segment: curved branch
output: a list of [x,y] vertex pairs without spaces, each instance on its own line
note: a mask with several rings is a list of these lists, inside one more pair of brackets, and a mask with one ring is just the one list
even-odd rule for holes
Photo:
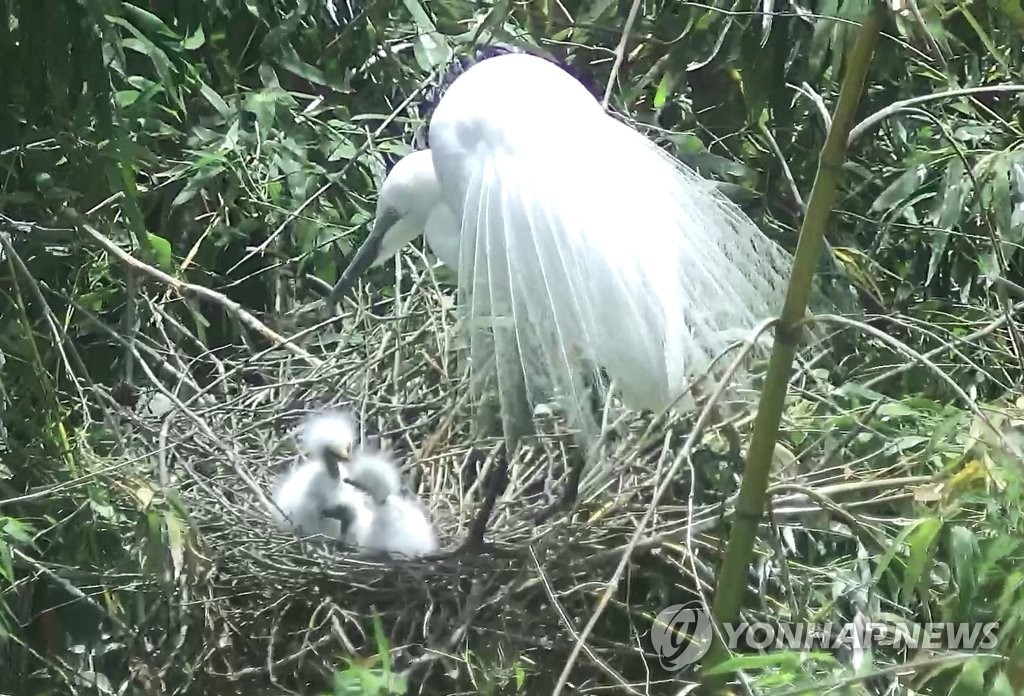
[[914,97],[896,102],[872,114],[861,121],[851,130],[846,145],[850,147],[861,136],[887,118],[902,110],[914,105],[954,97],[985,93],[1012,92],[1010,93],[1024,92],[1024,85],[993,85],[952,90]]

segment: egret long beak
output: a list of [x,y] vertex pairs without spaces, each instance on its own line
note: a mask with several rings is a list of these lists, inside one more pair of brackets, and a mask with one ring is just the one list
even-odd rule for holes
[[335,308],[341,300],[349,294],[359,276],[376,263],[380,261],[379,257],[384,239],[388,231],[399,221],[400,217],[396,212],[389,210],[377,218],[371,231],[350,262],[326,299],[327,307]]

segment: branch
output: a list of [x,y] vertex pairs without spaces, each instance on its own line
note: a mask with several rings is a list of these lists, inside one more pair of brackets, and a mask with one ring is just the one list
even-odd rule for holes
[[1024,85],[993,85],[952,90],[914,97],[896,102],[884,108],[865,118],[850,131],[847,143],[848,148],[861,136],[887,118],[911,106],[922,103],[954,97],[983,93],[1012,92],[1010,93],[1024,92]]
[[[745,595],[748,573],[758,529],[763,514],[771,465],[794,359],[811,290],[815,267],[820,254],[826,228],[835,199],[837,186],[854,117],[884,17],[884,6],[877,1],[858,33],[848,58],[833,121],[819,159],[819,164],[799,239],[782,314],[775,335],[773,348],[760,400],[736,506],[736,513],[712,605],[713,614],[719,624],[735,621],[739,616]],[[712,667],[725,661],[730,655],[717,630],[703,665]],[[726,675],[717,675],[709,678],[709,685],[720,686]]]
[[182,295],[206,299],[217,304],[247,327],[258,333],[268,340],[315,366],[321,365],[322,361],[271,329],[240,305],[223,294],[205,287],[182,281],[133,257],[118,246],[111,240],[89,225],[81,222],[78,229],[83,230],[103,247],[131,269],[167,285]]

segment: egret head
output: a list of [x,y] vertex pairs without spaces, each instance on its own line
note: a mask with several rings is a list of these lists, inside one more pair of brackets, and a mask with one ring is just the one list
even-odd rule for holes
[[393,256],[404,246],[422,234],[432,211],[441,201],[441,192],[429,150],[420,150],[407,155],[399,161],[387,176],[379,193],[375,220],[370,233],[345,270],[332,292],[329,303],[335,303],[348,292],[354,284],[356,278],[369,268],[379,265]]
[[401,487],[401,478],[398,468],[389,456],[382,452],[372,452],[363,450],[354,455],[349,471],[349,481],[354,485],[367,493],[376,504],[383,506],[390,496],[399,494]]
[[352,418],[341,412],[328,412],[312,417],[303,424],[301,441],[308,457],[321,460],[330,478],[336,480],[341,480],[341,468],[347,466],[355,446],[356,438],[356,429]]
[[395,255],[400,249],[420,235],[432,210],[441,200],[441,193],[430,151],[424,150],[414,152],[401,159],[387,176],[380,190],[373,229],[369,238],[376,240],[375,252],[371,267],[378,265]]

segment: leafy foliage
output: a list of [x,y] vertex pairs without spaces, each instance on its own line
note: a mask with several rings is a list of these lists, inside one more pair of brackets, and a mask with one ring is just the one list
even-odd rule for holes
[[[373,213],[374,196],[388,165],[407,152],[421,123],[417,98],[456,52],[488,39],[540,46],[583,70],[599,89],[608,81],[623,29],[629,28],[610,101],[691,165],[713,177],[782,243],[792,247],[817,164],[829,104],[834,103],[851,21],[862,16],[867,0],[810,0],[762,4],[644,2],[627,28],[632,2],[596,1],[512,3],[242,0],[189,1],[0,0],[0,213],[0,651],[0,689],[72,691],[109,674],[155,686],[161,677],[121,658],[158,643],[187,577],[208,572],[186,507],[125,450],[116,433],[157,381],[188,397],[225,379],[207,355],[236,361],[271,344],[218,305],[130,272],[88,232],[90,228],[176,280],[213,288],[283,331],[302,322],[292,312],[330,284]],[[915,361],[876,335],[845,331],[833,366],[815,371],[789,406],[784,443],[798,462],[827,457],[829,467],[868,466],[877,478],[938,477],[899,494],[872,531],[785,527],[778,532],[792,558],[788,586],[773,588],[803,610],[767,605],[772,612],[849,618],[865,581],[858,553],[870,556],[872,599],[906,620],[1000,620],[1000,664],[960,661],[914,674],[904,686],[932,693],[1007,693],[1024,689],[1024,576],[1020,573],[1024,519],[1020,463],[1001,441],[1024,428],[1023,405],[1007,396],[1021,384],[1022,349],[1005,288],[1024,285],[1023,90],[1013,82],[1024,68],[1024,13],[1017,2],[894,1],[885,40],[873,65],[829,243],[868,311],[888,314],[877,326],[930,361]],[[780,684],[867,682],[873,663],[857,672],[844,662],[779,656],[736,664],[757,674],[766,690]],[[471,656],[465,662],[498,694],[523,689],[523,667]],[[383,679],[375,670],[353,667],[338,677],[337,692],[363,685]],[[202,369],[195,383],[159,348],[170,341]],[[1003,413],[994,440],[977,415]],[[324,334],[321,342],[357,345],[362,337]],[[383,271],[367,282],[386,286],[392,277]]]

